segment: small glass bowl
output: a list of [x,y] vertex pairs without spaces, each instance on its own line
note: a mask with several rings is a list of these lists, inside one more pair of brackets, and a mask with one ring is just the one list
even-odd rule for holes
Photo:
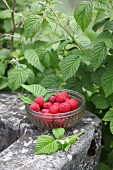
[[70,128],[76,125],[80,121],[83,116],[85,112],[85,100],[84,96],[77,92],[71,90],[65,89],[48,89],[48,93],[58,92],[62,92],[65,91],[71,96],[69,97],[77,98],[77,99],[79,103],[79,107],[76,109],[69,112],[63,113],[51,114],[49,113],[45,115],[44,114],[40,112],[36,112],[30,109],[28,104],[26,104],[26,111],[28,115],[29,118],[33,124],[40,128],[45,129],[50,129],[62,127],[65,128]]

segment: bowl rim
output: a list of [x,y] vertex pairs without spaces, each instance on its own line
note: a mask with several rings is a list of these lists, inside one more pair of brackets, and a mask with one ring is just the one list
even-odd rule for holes
[[29,104],[25,104],[25,108],[27,113],[29,110],[29,113],[35,116],[38,115],[38,116],[43,118],[47,118],[56,117],[54,118],[61,117],[59,118],[66,117],[72,115],[76,110],[77,114],[76,112],[77,116],[79,114],[79,110],[83,110],[81,109],[86,107],[85,106],[86,101],[84,96],[80,93],[73,90],[67,89],[54,88],[52,89],[47,89],[48,92],[56,91],[60,92],[61,91],[62,93],[62,90],[68,92],[73,93],[79,96],[83,101],[82,103],[78,108],[68,112],[62,113],[53,114],[49,113],[46,114],[39,112],[34,111],[29,108]]

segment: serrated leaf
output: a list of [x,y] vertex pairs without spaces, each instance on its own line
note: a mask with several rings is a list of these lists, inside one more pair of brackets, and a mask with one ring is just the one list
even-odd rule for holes
[[43,135],[39,137],[36,143],[36,148],[35,153],[38,154],[50,154],[56,152],[58,150],[58,146],[57,142],[53,139],[53,137],[45,135]]
[[107,97],[111,94],[113,93],[113,67],[112,66],[106,70],[103,74],[101,79],[101,83],[104,91],[105,93],[105,97]]
[[43,17],[42,17],[38,15],[32,15],[28,16],[24,23],[25,36],[28,38],[31,37],[32,38],[33,37],[38,33],[40,33],[41,29],[41,25],[43,21]]
[[39,59],[38,55],[36,51],[32,49],[28,49],[30,50],[26,50],[24,54],[26,59],[28,63],[35,67],[37,69],[41,71],[42,73],[44,70],[44,68]]
[[96,0],[93,4],[94,8],[97,10],[102,10],[102,9],[106,10],[107,9],[105,5],[101,2],[97,1]]
[[8,84],[9,88],[13,90],[13,91],[17,89],[21,86],[21,84],[25,83],[28,78],[28,74],[26,70],[26,66],[25,68],[23,67],[16,67],[14,68],[8,72]]
[[4,75],[5,73],[5,69],[6,67],[4,63],[0,63],[0,77]]
[[105,109],[109,107],[109,103],[107,99],[104,98],[106,97],[99,95],[101,94],[94,94],[92,95],[90,100],[95,104],[96,108],[103,109]]
[[57,76],[53,74],[51,74],[46,76],[41,80],[40,85],[44,86],[46,88],[57,88],[59,85],[59,81]]
[[92,63],[91,61],[93,68],[94,72],[97,68],[99,68],[102,63],[105,59],[107,55],[107,48],[105,44],[106,43],[101,42],[96,44],[95,44],[91,51],[91,56],[92,58],[91,59]]
[[109,166],[108,165],[104,163],[100,163],[99,165],[99,169],[97,170],[111,170]]
[[70,89],[71,89],[80,93],[82,93],[82,87],[83,85],[81,80],[77,77],[72,77],[67,80],[65,88]]
[[[96,70],[96,71],[92,73],[91,78],[92,82],[96,85],[100,87],[101,87],[101,78],[106,69],[105,67],[100,67],[100,68]],[[97,75],[98,75],[98,76],[97,77]]]
[[98,22],[103,21],[101,20],[105,19],[109,17],[107,13],[106,14],[106,10],[99,10],[96,15],[95,22],[95,23]]
[[10,9],[7,9],[0,12],[0,19],[2,19],[11,18],[11,14],[9,10]]
[[98,22],[95,24],[94,25],[92,29],[96,32],[96,31],[102,27],[103,27],[103,25],[110,19],[108,18],[107,18],[103,20],[99,22]]
[[110,123],[110,130],[113,135],[113,118]]
[[55,128],[57,129],[53,129],[52,132],[57,139],[60,139],[64,136],[65,130],[64,128]]
[[113,44],[112,35],[109,31],[105,31],[101,33],[100,33],[95,40],[94,44],[95,43],[96,44],[100,42],[104,42],[108,48],[113,48]]
[[8,81],[7,77],[4,77],[0,78],[0,90],[1,90],[7,87],[8,85]]
[[104,121],[108,121],[108,122],[112,120],[113,118],[113,109],[111,108],[105,115],[102,120]]
[[83,1],[83,2],[79,4],[79,6],[75,9],[74,16],[76,21],[81,28],[83,32],[84,32],[86,28],[87,28],[91,21],[93,8],[92,7],[92,3],[87,1]]
[[18,97],[24,102],[28,104],[30,104],[34,101],[32,97],[26,97],[22,95]]
[[112,108],[113,106],[113,94],[112,94],[107,98]]
[[29,84],[33,84],[35,77],[35,76],[32,70],[28,68],[26,71],[27,71],[28,75],[27,83]]
[[68,55],[68,56],[61,61],[60,65],[60,69],[63,76],[63,79],[66,80],[72,77],[73,76],[74,76],[78,69],[80,65],[79,50],[74,50],[73,54]]
[[105,24],[104,29],[105,30],[113,31],[113,21],[109,21]]
[[43,87],[39,85],[36,84],[32,85],[27,85],[21,84],[22,87],[33,94],[33,95],[37,97],[38,96],[44,96],[47,92],[47,90]]
[[67,153],[71,145],[69,143],[65,148],[66,149],[64,149]]

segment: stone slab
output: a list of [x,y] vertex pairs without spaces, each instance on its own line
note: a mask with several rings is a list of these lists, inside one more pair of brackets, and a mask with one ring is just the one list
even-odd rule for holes
[[[66,131],[66,135],[70,135],[75,133],[83,128],[85,130],[85,134],[79,138],[77,142],[71,146],[68,152],[59,151],[51,155],[35,155],[34,153],[36,141],[37,137],[42,134],[50,134],[50,132],[41,130],[36,127],[28,120],[25,112],[25,108],[23,102],[19,101],[18,94],[4,93],[0,93],[0,127],[2,127],[0,131],[0,140],[2,140],[2,145],[5,144],[4,149],[0,154],[0,170],[97,170],[101,149],[101,122],[99,118],[90,112],[86,111],[85,116],[78,125],[71,129]],[[10,138],[15,142],[10,145],[8,139]],[[8,128],[11,133],[9,136]],[[12,132],[15,135],[11,136]]]

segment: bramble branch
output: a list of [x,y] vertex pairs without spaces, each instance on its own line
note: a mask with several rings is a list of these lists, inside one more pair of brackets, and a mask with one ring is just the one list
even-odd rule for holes
[[3,0],[3,1],[6,5],[10,12],[12,13],[12,10],[8,4],[6,0]]
[[17,36],[10,34],[2,34],[1,36],[0,34],[0,38],[7,37],[12,37],[10,38],[14,37],[12,38],[17,38],[21,39],[21,36]]
[[12,33],[11,42],[11,52],[14,48],[14,36],[13,38],[15,30],[16,27],[14,15],[14,9],[16,4],[16,0],[13,0],[12,11],[11,15],[13,23]]

